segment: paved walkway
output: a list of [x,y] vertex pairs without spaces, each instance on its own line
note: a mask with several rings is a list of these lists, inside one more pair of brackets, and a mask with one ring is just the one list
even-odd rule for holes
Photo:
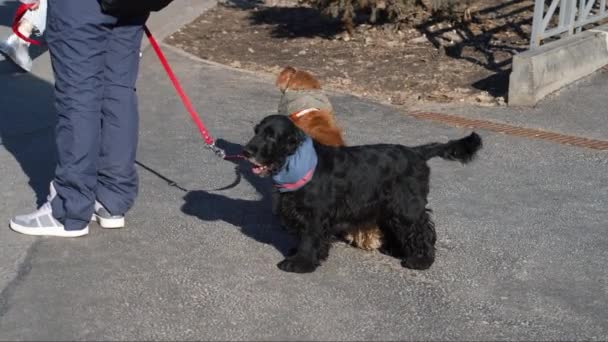
[[[268,184],[246,172],[238,176],[232,163],[220,161],[207,151],[151,51],[144,54],[139,85],[142,118],[139,151],[141,194],[124,230],[102,230],[94,225],[88,237],[73,240],[25,237],[0,228],[0,340],[64,339],[261,340],[309,339],[324,340],[459,339],[560,340],[608,338],[608,236],[606,232],[608,197],[608,156],[603,152],[481,131],[486,145],[477,161],[467,166],[433,159],[430,202],[439,235],[437,263],[428,271],[416,272],[401,268],[397,260],[337,244],[326,263],[311,275],[281,273],[275,266],[292,242],[269,214]],[[0,191],[5,199],[0,207],[0,222],[7,222],[14,213],[31,209],[36,199],[44,199],[54,160],[52,90],[45,53],[35,62],[35,75],[15,74],[11,65],[0,60]],[[275,110],[279,96],[269,80],[194,60],[165,48],[171,62],[207,124],[222,146],[235,149],[250,137],[253,123]],[[463,136],[468,130],[414,119],[386,106],[335,93],[332,98],[350,144],[385,142],[414,144]],[[586,108],[594,108],[604,101],[602,97],[590,97]],[[0,16],[6,20],[7,4],[15,1],[0,1]],[[596,126],[608,128],[606,117],[596,117]],[[183,190],[169,186],[159,175],[176,182]]]

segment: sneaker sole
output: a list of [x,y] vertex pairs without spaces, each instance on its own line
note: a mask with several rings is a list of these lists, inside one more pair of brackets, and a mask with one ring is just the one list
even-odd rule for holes
[[88,235],[89,231],[88,226],[80,230],[70,231],[58,228],[59,227],[45,228],[34,228],[22,226],[16,223],[11,220],[9,226],[12,230],[22,234],[34,236],[45,236],[68,237],[79,237],[83,236]]
[[91,220],[97,222],[100,226],[101,227],[105,229],[116,229],[123,228],[125,225],[125,221],[124,217],[120,218],[106,219],[95,214],[94,213]]

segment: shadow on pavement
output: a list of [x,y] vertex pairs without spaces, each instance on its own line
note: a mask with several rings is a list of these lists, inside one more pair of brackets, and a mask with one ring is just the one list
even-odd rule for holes
[[[202,190],[190,191],[185,195],[182,210],[185,214],[197,217],[204,221],[215,221],[220,220],[239,227],[243,234],[259,242],[271,245],[286,256],[292,243],[290,236],[282,229],[279,221],[271,212],[271,185],[269,179],[258,177],[248,171],[249,167],[248,162],[241,160],[230,160],[236,165],[237,181],[233,182],[230,187],[236,186],[240,179],[244,179],[253,186],[262,197],[260,200],[251,200],[233,199],[215,192]],[[242,149],[241,145],[224,140],[218,139],[215,144],[230,154],[238,154]]]
[[49,184],[53,177],[56,160],[55,133],[54,128],[56,120],[55,110],[53,104],[53,86],[48,82],[28,73],[20,72],[12,62],[5,60],[0,60],[0,82],[3,86],[0,90],[0,103],[2,107],[0,111],[0,142],[9,153],[11,153],[29,179],[29,184],[36,194],[38,206],[45,202],[49,188]]
[[16,9],[22,2],[15,0],[6,0],[0,3],[0,26],[11,27]]
[[[50,181],[52,180],[56,163],[56,153],[54,131],[56,116],[53,104],[53,85],[31,74],[24,72],[10,61],[0,54],[0,104],[2,108],[0,112],[0,143],[7,151],[13,155],[29,179],[29,183],[36,195],[37,204],[41,205],[46,199]],[[0,3],[0,26],[11,27],[15,11],[20,2],[11,0]],[[30,47],[30,55],[36,64],[36,58],[47,51],[46,44]],[[3,41],[8,37],[7,33],[0,37]],[[44,40],[40,37],[34,37],[38,40]]]

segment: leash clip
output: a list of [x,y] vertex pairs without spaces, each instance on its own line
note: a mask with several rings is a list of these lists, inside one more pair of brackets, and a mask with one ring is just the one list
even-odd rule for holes
[[207,145],[207,147],[218,157],[222,159],[225,159],[226,155],[225,151],[215,145],[215,143],[212,143]]

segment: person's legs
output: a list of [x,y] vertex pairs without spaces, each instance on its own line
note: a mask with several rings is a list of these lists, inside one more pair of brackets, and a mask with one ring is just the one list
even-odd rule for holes
[[140,54],[140,46],[143,34],[143,26],[147,17],[120,19],[112,31],[108,40],[103,79],[104,87],[101,127],[101,143],[96,193],[97,199],[114,219],[101,216],[96,217],[101,225],[116,228],[125,222],[121,217],[131,208],[138,192],[138,179],[135,167],[135,159],[138,137],[138,106],[135,86],[138,74]]
[[[48,5],[48,17],[47,38],[55,79],[55,102],[58,118],[56,129],[56,140],[58,152],[58,162],[52,187],[56,190],[56,195],[50,198],[53,216],[62,224],[66,231],[75,231],[87,229],[92,216],[95,199],[95,188],[97,184],[97,164],[99,156],[102,105],[104,92],[104,75],[106,50],[112,26],[116,23],[116,18],[102,14],[99,4],[96,0],[63,1],[51,0]],[[20,229],[22,233],[29,234],[33,232]]]

